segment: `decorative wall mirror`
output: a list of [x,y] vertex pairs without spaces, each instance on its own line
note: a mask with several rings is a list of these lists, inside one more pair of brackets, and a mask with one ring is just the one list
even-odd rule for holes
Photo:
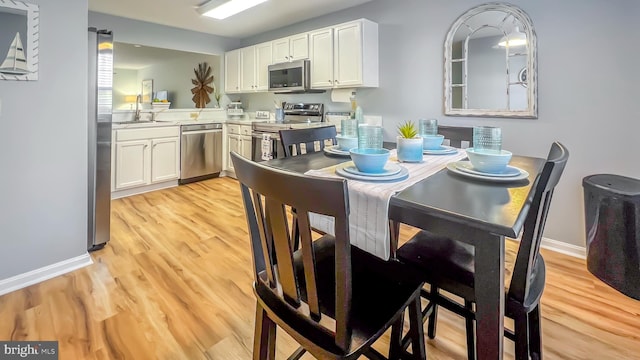
[[38,5],[23,2],[15,0],[0,0],[0,79],[5,80],[37,80],[38,76],[39,9]]
[[529,118],[537,118],[537,90],[536,37],[531,20],[525,12],[513,5],[500,3],[489,3],[472,8],[457,19],[453,24],[447,35],[445,42],[445,63],[444,78],[445,115]]

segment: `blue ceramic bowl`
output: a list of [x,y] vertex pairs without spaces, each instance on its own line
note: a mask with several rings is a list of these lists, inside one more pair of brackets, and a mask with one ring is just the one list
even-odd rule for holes
[[340,150],[347,151],[358,146],[358,138],[356,137],[349,137],[341,135],[337,135],[336,138],[337,142],[339,146]]
[[487,173],[499,173],[504,171],[512,156],[511,152],[502,149],[500,152],[495,152],[480,150],[476,150],[473,148],[467,148],[466,151],[468,157],[474,169]]
[[352,160],[359,171],[369,173],[380,173],[384,171],[384,167],[388,160],[390,155],[389,149],[360,148],[354,148],[350,150],[350,155]]
[[442,144],[444,139],[444,135],[421,135],[423,139],[423,149],[428,150],[436,150],[440,148]]

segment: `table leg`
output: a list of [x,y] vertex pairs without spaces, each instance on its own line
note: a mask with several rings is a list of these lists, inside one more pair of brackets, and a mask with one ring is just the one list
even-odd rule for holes
[[475,248],[475,278],[476,300],[476,351],[478,360],[503,359],[503,343],[505,300],[504,273],[505,244],[503,237],[491,234],[482,235],[477,233],[478,237]]
[[396,255],[398,247],[399,235],[400,223],[396,221],[392,220],[389,220],[390,245],[390,259],[396,259]]

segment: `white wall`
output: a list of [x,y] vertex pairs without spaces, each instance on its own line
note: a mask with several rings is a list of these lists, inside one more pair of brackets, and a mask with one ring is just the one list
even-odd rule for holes
[[2,104],[0,116],[0,242],[0,280],[86,254],[87,222],[87,42],[87,0],[61,0],[55,1],[29,0],[40,6],[39,39],[39,73],[37,81],[0,81],[0,100]]
[[[441,124],[470,126],[480,124],[503,127],[504,147],[518,154],[545,157],[553,140],[561,141],[570,149],[571,156],[563,177],[556,191],[545,233],[546,237],[580,246],[585,246],[582,178],[593,173],[611,173],[640,178],[640,169],[633,146],[640,128],[640,110],[635,105],[639,96],[637,64],[640,33],[634,25],[640,17],[640,2],[623,0],[509,1],[528,12],[538,36],[539,118],[534,120],[461,117],[443,117],[443,43],[448,30],[457,17],[470,8],[486,1],[482,0],[410,0],[396,1],[378,0],[357,7],[243,40],[242,47],[288,35],[364,17],[379,23],[380,51],[380,88],[358,92],[358,101],[364,112],[383,116],[386,141],[394,138],[396,125],[407,119],[438,118]],[[244,95],[245,103],[266,105],[273,95]],[[330,102],[329,94],[313,95],[314,101],[321,99],[329,110],[344,107]],[[298,95],[298,101],[309,101],[309,95]]]

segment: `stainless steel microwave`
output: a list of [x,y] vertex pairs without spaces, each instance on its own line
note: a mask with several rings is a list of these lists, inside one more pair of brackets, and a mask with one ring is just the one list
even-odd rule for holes
[[310,64],[309,60],[295,60],[297,61],[287,62],[270,65],[268,67],[269,91],[277,93],[293,93],[308,92],[310,85]]

